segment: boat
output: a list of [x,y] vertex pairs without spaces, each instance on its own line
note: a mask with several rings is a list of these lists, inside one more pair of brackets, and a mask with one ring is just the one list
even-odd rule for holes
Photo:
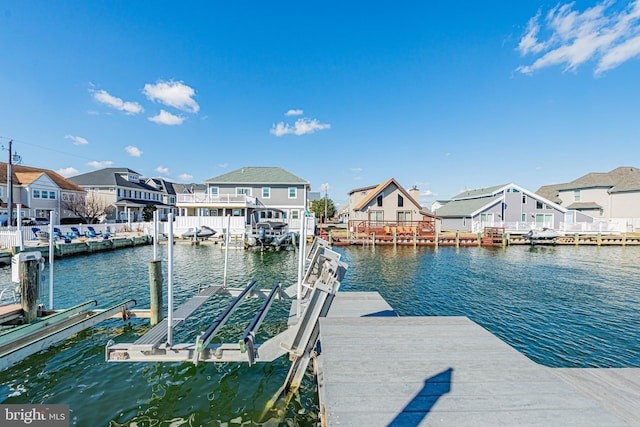
[[283,210],[272,208],[261,208],[253,210],[249,218],[249,223],[247,226],[247,237],[244,244],[248,247],[262,247],[260,248],[270,247],[279,248],[284,245],[290,244],[292,240],[291,234],[288,229],[288,225],[285,221]]
[[204,226],[194,228],[190,228],[185,232],[180,235],[184,239],[193,238],[195,232],[195,237],[199,239],[207,239],[215,235],[216,231],[210,227]]
[[532,229],[527,233],[523,235],[524,238],[532,241],[541,240],[553,240],[561,236],[560,233],[552,229],[546,227],[539,230]]

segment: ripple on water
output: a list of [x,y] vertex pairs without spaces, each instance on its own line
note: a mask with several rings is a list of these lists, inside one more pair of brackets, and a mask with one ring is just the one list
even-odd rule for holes
[[[640,366],[640,266],[640,248],[509,247],[505,250],[480,248],[338,248],[350,267],[340,290],[378,291],[402,316],[442,315],[467,316],[537,362],[552,366],[578,367],[587,366],[601,367]],[[0,374],[0,403],[69,403],[73,425],[149,426],[228,425],[316,425],[317,401],[313,377],[309,371],[301,388],[288,403],[265,412],[268,402],[278,393],[290,366],[286,357],[269,364],[216,364],[104,363],[104,346],[109,339],[131,343],[148,329],[148,322],[134,319],[126,324],[113,319],[32,356]],[[56,261],[56,307],[70,306],[94,298],[102,308],[134,297],[140,307],[149,307],[147,262],[151,257],[151,247],[142,247]],[[200,285],[223,283],[223,252],[212,246],[175,246],[174,282],[176,306],[194,294]],[[228,278],[231,286],[243,286],[256,276],[261,287],[270,287],[279,279],[287,286],[295,283],[297,272],[296,253],[230,251]],[[210,299],[199,313],[175,333],[177,341],[190,342],[225,308],[229,298]],[[254,299],[241,307],[225,328],[218,342],[237,340],[260,302]],[[289,303],[276,300],[259,334],[259,341],[285,329]],[[10,270],[0,268],[0,284],[10,282]]]

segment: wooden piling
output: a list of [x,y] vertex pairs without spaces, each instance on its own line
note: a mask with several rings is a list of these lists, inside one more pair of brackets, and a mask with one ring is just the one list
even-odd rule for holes
[[26,260],[20,264],[21,274],[21,305],[26,323],[30,323],[37,320],[37,306],[38,292],[39,270],[39,264],[38,260]]
[[372,246],[376,247],[375,246],[375,232],[372,232],[371,235]]
[[394,247],[397,246],[397,231],[395,230],[393,230],[393,243]]
[[150,325],[154,326],[160,322],[163,318],[163,313],[162,300],[163,302],[162,291],[163,278],[162,275],[162,264],[161,260],[153,260],[149,262],[150,302]]
[[460,247],[460,232],[461,231],[457,230],[455,236],[455,247],[458,248]]

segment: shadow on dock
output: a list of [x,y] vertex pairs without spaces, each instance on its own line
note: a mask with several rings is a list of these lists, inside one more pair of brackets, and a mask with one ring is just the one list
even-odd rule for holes
[[419,426],[429,413],[440,398],[451,391],[451,384],[453,373],[453,368],[449,368],[425,380],[424,386],[418,393],[387,426],[392,427],[406,427]]

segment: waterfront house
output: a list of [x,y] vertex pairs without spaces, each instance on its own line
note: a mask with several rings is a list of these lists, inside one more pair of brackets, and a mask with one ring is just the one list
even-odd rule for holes
[[[20,165],[12,165],[12,184],[13,190],[12,195],[13,217],[17,219],[17,206],[21,205],[21,218],[36,218],[40,221],[44,222],[49,220],[50,212],[55,212],[55,224],[74,218],[74,214],[64,209],[61,201],[80,196],[85,193],[83,189],[71,181],[66,179],[56,172],[50,170]],[[0,198],[3,202],[0,211],[0,217],[3,223],[7,222],[8,212],[7,202],[8,198],[8,186],[7,163],[0,162]]]
[[199,193],[177,194],[177,204],[183,216],[223,216],[248,217],[250,210],[260,207],[274,208],[283,210],[285,219],[292,220],[298,220],[307,208],[310,183],[279,167],[245,167],[205,180],[205,193]]
[[480,232],[486,227],[504,227],[507,232],[516,233],[525,233],[532,229],[549,228],[564,231],[577,231],[576,227],[586,223],[594,223],[593,218],[578,211],[568,209],[548,199],[515,184],[511,183],[492,187],[465,191],[455,196],[434,212],[440,223],[442,230],[453,230],[471,232]]
[[88,192],[92,192],[106,203],[114,207],[113,211],[108,213],[105,220],[118,221],[143,221],[142,211],[148,205],[154,205],[157,209],[165,210],[165,214],[174,207],[164,203],[164,189],[159,188],[149,185],[139,173],[127,168],[106,168],[68,178]]
[[640,230],[640,169],[633,167],[619,167],[609,172],[603,173],[589,173],[568,183],[543,186],[536,193],[553,201],[562,206],[579,211],[607,224],[610,231],[629,232]]
[[355,189],[349,192],[348,211],[348,218],[350,227],[358,227],[359,223],[368,222],[370,228],[376,228],[383,225],[409,225],[415,222],[431,220],[432,215],[419,204],[419,190],[414,186],[408,191],[393,178],[386,181],[377,185]]

